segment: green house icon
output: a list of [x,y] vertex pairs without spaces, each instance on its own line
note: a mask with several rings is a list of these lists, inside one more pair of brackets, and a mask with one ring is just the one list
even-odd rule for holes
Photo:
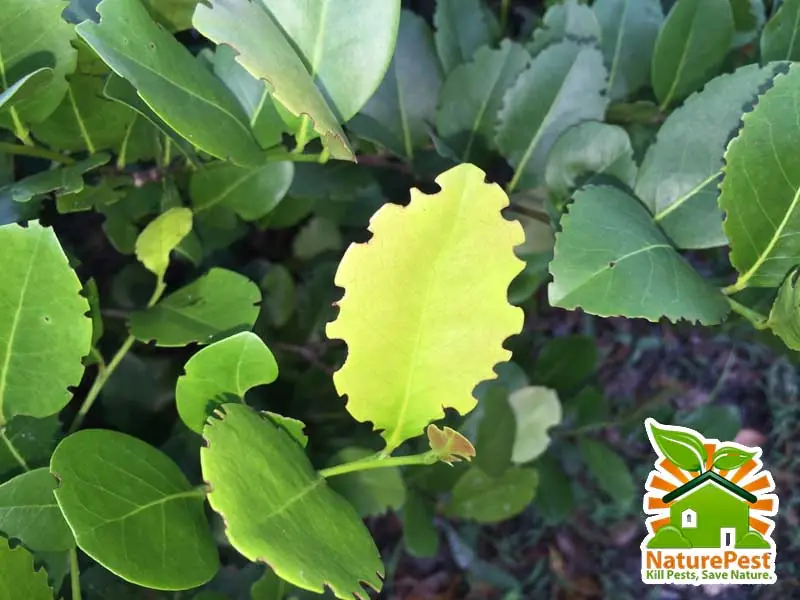
[[757,532],[749,528],[750,506],[757,501],[756,496],[712,471],[707,471],[665,495],[662,500],[669,505],[670,514],[669,525],[662,526],[647,544],[647,548],[661,548],[665,549],[682,548],[770,548],[770,544]]

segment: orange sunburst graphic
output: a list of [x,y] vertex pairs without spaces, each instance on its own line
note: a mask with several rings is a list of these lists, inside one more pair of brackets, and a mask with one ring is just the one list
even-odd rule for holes
[[[730,442],[723,443],[715,439],[705,439],[704,445],[707,456],[702,472],[712,471],[751,494],[757,499],[749,505],[749,527],[765,537],[770,536],[774,527],[774,522],[770,517],[777,513],[778,501],[777,496],[772,493],[775,488],[773,479],[770,473],[762,470],[761,449],[751,448]],[[645,487],[647,491],[644,497],[643,508],[648,517],[646,523],[649,535],[655,534],[661,527],[670,524],[670,507],[673,502],[665,502],[664,497],[697,477],[699,473],[684,470],[662,455],[655,461],[655,468],[648,478]],[[714,467],[712,461],[715,452],[722,444],[726,447],[735,447],[747,452],[753,453],[753,457],[737,468],[727,470]]]

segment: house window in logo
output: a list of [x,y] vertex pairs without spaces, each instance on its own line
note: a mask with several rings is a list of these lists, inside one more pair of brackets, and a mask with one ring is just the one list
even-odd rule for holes
[[682,512],[682,528],[693,528],[697,526],[697,516],[695,511],[691,509],[687,509]]

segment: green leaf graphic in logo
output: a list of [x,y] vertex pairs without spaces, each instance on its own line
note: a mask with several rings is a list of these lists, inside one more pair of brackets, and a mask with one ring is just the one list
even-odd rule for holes
[[647,425],[651,433],[651,439],[658,447],[666,458],[682,469],[693,472],[700,472],[709,457],[701,439],[687,432],[658,427],[655,421],[648,421]]
[[712,463],[714,467],[723,470],[730,470],[735,469],[741,466],[756,455],[756,452],[750,452],[733,447],[725,446],[721,446],[714,453],[712,459]]

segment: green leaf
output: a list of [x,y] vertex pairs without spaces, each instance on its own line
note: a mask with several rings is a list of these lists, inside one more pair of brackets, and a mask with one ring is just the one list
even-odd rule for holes
[[558,395],[555,391],[542,387],[531,386],[513,392],[509,398],[509,403],[515,415],[516,429],[513,448],[512,461],[517,464],[527,463],[545,452],[551,441],[548,432],[550,428],[560,423],[562,418],[562,410]]
[[199,0],[143,0],[144,3],[154,20],[163,25],[171,32],[177,32],[191,29],[192,25],[192,17]]
[[137,114],[120,103],[102,97],[106,79],[100,76],[77,74],[70,76],[69,84],[63,101],[46,120],[32,127],[32,132],[37,139],[54,148],[67,151],[88,151],[91,155],[98,151],[112,149],[119,146]]
[[480,48],[474,56],[474,61],[455,67],[447,78],[441,91],[439,106],[436,116],[436,125],[439,135],[447,139],[449,145],[461,158],[463,162],[468,162],[472,154],[493,148],[497,115],[502,105],[504,95],[530,60],[530,54],[520,45],[505,39],[497,50],[487,47]]
[[138,260],[161,281],[162,281],[169,265],[171,253],[191,231],[192,225],[192,210],[182,207],[177,207],[166,211],[148,224],[136,240],[135,251]]
[[358,135],[382,146],[401,157],[413,159],[415,150],[429,143],[428,127],[435,119],[442,80],[442,76],[430,28],[423,18],[405,9],[401,15],[396,48],[387,73],[376,92],[349,125]]
[[605,186],[585,188],[574,195],[575,200],[561,221],[562,230],[556,237],[555,256],[549,267],[554,280],[548,286],[549,299],[552,305],[570,309],[580,308],[599,316],[622,316],[647,319],[654,322],[664,316],[673,322],[682,319],[708,324],[720,323],[727,315],[730,307],[723,294],[699,275],[675,250],[664,235],[653,222],[647,210],[633,197],[621,190]]
[[23,416],[14,417],[0,431],[0,479],[5,480],[8,476],[48,462],[49,458],[56,443],[56,437],[61,429],[58,417],[54,415],[49,417],[39,419]]
[[757,452],[746,451],[736,447],[726,446],[720,446],[715,451],[712,458],[712,466],[721,470],[732,470],[740,467],[757,454]]
[[788,73],[776,77],[773,87],[760,97],[756,108],[743,116],[743,126],[738,135],[728,146],[725,155],[724,178],[720,187],[719,205],[726,215],[723,228],[731,246],[730,261],[739,273],[737,281],[728,289],[736,291],[749,287],[778,287],[789,271],[797,265],[800,254],[800,210],[800,180],[796,175],[794,146],[800,129],[797,119],[798,109],[793,99],[800,83],[800,70],[793,64]]
[[[523,265],[514,255],[513,248],[524,240],[520,224],[506,221],[499,212],[508,205],[508,198],[496,184],[486,184],[484,171],[465,163],[440,175],[436,180],[442,191],[430,196],[413,189],[408,207],[386,203],[372,218],[369,229],[374,235],[367,244],[352,244],[346,252],[336,273],[335,284],[345,289],[337,320],[327,326],[328,337],[344,339],[349,349],[345,365],[333,376],[337,391],[348,398],[347,408],[357,421],[371,421],[386,440],[388,451],[396,448],[403,440],[420,435],[427,424],[444,416],[443,407],[451,407],[464,415],[475,407],[474,388],[481,380],[494,378],[493,366],[511,356],[502,346],[503,340],[521,330],[522,310],[507,304],[507,287]],[[485,274],[477,280],[473,276],[476,269]]]
[[310,75],[324,96],[340,123],[348,122],[367,102],[379,86],[388,68],[395,46],[400,15],[400,0],[380,0],[368,2],[361,0],[337,0],[332,4],[327,0],[307,0],[301,4],[291,0],[260,0],[272,18],[276,20],[307,67]]
[[23,76],[15,82],[5,87],[6,88],[0,95],[0,114],[9,110],[16,105],[29,102],[40,94],[51,84],[54,78],[54,70],[48,67],[44,67],[35,70]]
[[77,54],[71,43],[75,38],[73,27],[61,19],[61,14],[67,5],[66,0],[4,0],[2,13],[0,17],[0,90],[5,90],[17,82],[43,68],[52,69],[52,82],[38,93],[16,104],[9,113],[0,114],[0,125],[18,131],[27,124],[44,120],[54,111],[66,93],[67,83],[65,76],[73,72],[76,66]]
[[0,572],[0,600],[18,600],[22,597],[26,600],[53,600],[53,590],[49,587],[47,575],[44,569],[35,570],[33,555],[21,545],[11,549],[6,540],[0,539],[0,564],[4,565]]
[[564,405],[566,416],[564,420],[569,422],[574,426],[596,425],[609,419],[610,408],[609,403],[601,391],[593,387],[587,386],[570,398]]
[[733,48],[742,48],[754,43],[759,36],[766,20],[766,9],[763,0],[731,0],[735,30],[733,42]]
[[473,467],[458,480],[452,491],[452,495],[446,509],[447,517],[473,520],[482,523],[494,523],[509,519],[523,511],[534,499],[539,477],[534,469],[511,467],[498,478],[491,477],[476,467]]
[[290,202],[299,205],[297,212],[302,212],[302,207],[309,199],[314,201],[313,211],[316,216],[322,217],[338,225],[362,228],[366,227],[372,214],[385,202],[381,188],[374,175],[375,171],[356,164],[340,162],[327,164],[307,163],[295,165],[295,176],[288,194],[290,200],[279,205],[277,211]]
[[208,344],[239,332],[251,329],[258,315],[258,304],[261,300],[260,290],[252,281],[237,273],[219,268],[213,268],[205,275],[168,296],[153,307],[146,310],[133,313],[130,320],[130,332],[139,340],[145,342],[155,341],[156,345],[164,347],[180,347],[193,342]]
[[580,387],[595,371],[598,361],[597,343],[594,338],[580,335],[552,338],[544,343],[534,368],[534,380],[537,384],[554,389],[561,394],[568,395]]
[[263,307],[267,311],[271,324],[279,328],[286,325],[294,312],[296,301],[296,287],[291,272],[284,266],[280,264],[274,264],[262,279],[260,285],[264,295]]
[[565,473],[560,463],[548,454],[540,457],[536,464],[537,471],[539,475],[539,484],[535,500],[535,507],[547,523],[556,524],[564,522],[572,512],[574,504],[574,497],[571,480]]
[[654,449],[660,450],[660,453],[678,467],[687,471],[698,472],[703,470],[708,457],[703,441],[695,435],[686,431],[668,427],[661,427],[653,418],[648,418],[645,422],[649,437]]
[[722,230],[722,213],[717,205],[718,187],[725,149],[732,133],[739,129],[743,111],[756,97],[762,87],[774,77],[777,64],[761,67],[749,65],[737,69],[734,73],[720,76],[709,82],[702,91],[694,94],[669,116],[659,131],[656,142],[648,148],[634,188],[637,195],[654,215],[654,219],[679,248],[706,248],[725,245],[729,242]]
[[632,185],[636,177],[637,167],[633,157],[633,150],[628,133],[621,127],[593,121],[587,121],[571,127],[560,136],[553,145],[546,162],[545,183],[550,191],[565,198],[570,191],[592,179],[592,175],[602,174],[615,177],[628,186]]
[[547,156],[559,135],[571,126],[585,120],[603,120],[607,100],[603,94],[606,84],[606,73],[601,53],[596,48],[565,40],[547,48],[536,57],[508,91],[499,118],[496,142],[501,152],[515,168],[514,175],[508,187],[511,192],[518,187],[528,188],[538,186],[543,179]]
[[265,216],[281,201],[288,191],[294,176],[294,165],[290,162],[269,162],[260,166],[246,168],[227,163],[214,163],[194,172],[190,183],[189,192],[196,215],[212,216],[216,214],[233,212],[246,221],[255,221]]
[[26,472],[0,485],[0,531],[6,537],[20,540],[31,551],[61,552],[69,550],[74,547],[75,543],[72,533],[64,520],[53,493],[57,486],[56,480],[50,473],[47,467]]
[[706,404],[697,408],[679,420],[683,425],[697,431],[702,431],[707,438],[713,438],[721,440],[732,440],[742,428],[742,418],[738,407],[730,404]]
[[75,27],[79,34],[115,72],[133,85],[144,103],[178,133],[209,154],[241,164],[253,164],[259,160],[260,150],[252,134],[244,112],[230,91],[167,31],[155,23],[140,0],[103,0],[98,6],[100,24],[86,21]]
[[769,20],[763,30],[760,41],[761,54],[764,61],[783,60],[796,61],[800,59],[800,6],[800,0],[785,0]]
[[699,88],[718,73],[732,41],[734,30],[733,15],[730,0],[681,0],[673,5],[659,33],[655,46],[652,65],[652,83],[655,94],[663,110],[675,101],[680,100]]
[[770,312],[767,322],[768,327],[792,350],[800,350],[800,295],[797,284],[798,269],[793,269],[781,285]]
[[589,7],[575,0],[566,0],[562,3],[553,3],[547,10],[544,15],[542,26],[533,32],[533,36],[528,48],[533,55],[537,55],[548,46],[569,39],[577,41],[599,41],[601,37],[600,25],[595,15]]
[[483,407],[483,414],[479,422],[476,440],[476,456],[474,462],[485,473],[492,476],[499,476],[511,465],[512,453],[514,446],[517,429],[515,413],[510,404],[506,388],[500,387],[493,387],[482,401]]
[[179,469],[165,454],[139,439],[116,432],[96,429],[79,431],[65,438],[52,455],[50,470],[60,483],[54,494],[80,549],[107,569],[131,583],[159,590],[181,590],[196,587],[210,580],[219,568],[217,549],[207,523],[203,508],[204,492],[192,487]]
[[[272,96],[291,113],[298,116],[304,115],[311,119],[315,131],[320,134],[331,157],[351,161],[354,155],[336,117],[318,89],[300,57],[284,33],[285,29],[268,10],[269,1],[255,2],[248,0],[214,0],[208,4],[200,3],[194,15],[194,27],[218,45],[228,44],[238,52],[236,60],[257,78],[268,82]],[[303,23],[309,18],[305,14]]]
[[457,67],[472,60],[477,50],[483,46],[489,46],[495,42],[493,29],[489,20],[490,12],[483,10],[482,0],[437,0],[433,21],[435,29],[435,45],[445,74],[449,74]]
[[248,560],[267,562],[278,576],[301,588],[321,593],[327,585],[338,598],[367,598],[362,583],[380,590],[383,567],[370,534],[351,505],[328,487],[324,479],[315,472],[300,446],[269,419],[240,404],[227,404],[219,409],[220,419],[212,419],[203,430],[208,444],[200,450],[203,476],[213,488],[208,497],[211,507],[224,517],[228,541]]
[[229,46],[221,45],[216,48],[211,59],[214,72],[231,91],[236,97],[248,116],[251,129],[260,146],[266,149],[276,146],[281,143],[283,131],[289,129],[283,120],[271,96],[266,82],[256,78],[252,75],[236,60],[237,52]]
[[302,260],[309,260],[327,251],[339,251],[343,245],[342,236],[337,226],[329,220],[315,217],[302,227],[293,241],[293,255]]
[[[104,96],[128,107],[137,113],[153,126],[163,133],[176,148],[195,165],[199,164],[193,146],[169,125],[149,106],[142,99],[137,92],[135,87],[124,78],[111,74],[107,79],[103,92]],[[144,119],[136,119],[141,122]]]
[[283,600],[285,593],[286,583],[275,574],[271,569],[267,568],[261,577],[251,586],[250,593],[250,600]]
[[606,65],[609,70],[608,92],[612,99],[622,99],[630,96],[649,83],[652,57],[657,37],[664,18],[660,0],[597,0],[592,6],[601,30],[601,45]]
[[[406,497],[406,490],[400,470],[396,468],[383,468],[370,470],[356,471],[331,478],[328,484],[330,488],[348,500],[354,507],[360,516],[364,517],[384,514],[389,510],[398,510],[404,505]],[[359,460],[375,454],[375,452],[361,448],[347,447],[338,452],[330,462],[330,466]]]
[[433,503],[428,500],[420,493],[411,489],[408,494],[403,510],[403,539],[406,551],[412,556],[420,558],[427,558],[436,556],[439,544],[438,533],[434,524],[435,510]]
[[187,427],[200,434],[207,419],[220,404],[232,402],[244,402],[245,393],[251,388],[272,383],[278,377],[278,366],[270,350],[258,336],[251,332],[242,332],[212,344],[194,354],[184,367],[185,374],[178,379],[176,391],[176,402],[179,415]]
[[599,488],[607,494],[618,504],[622,506],[630,506],[637,494],[637,486],[627,465],[621,457],[606,444],[586,437],[580,437],[578,441],[578,449],[582,457]]
[[[0,347],[0,426],[16,415],[25,415],[40,418],[57,413],[69,402],[71,395],[67,388],[78,384],[84,371],[81,359],[89,353],[92,331],[91,320],[85,316],[89,311],[88,301],[80,294],[82,286],[69,263],[53,230],[34,221],[23,227],[14,224],[0,227],[0,246],[3,250],[3,284],[0,288],[0,337],[4,342]],[[47,377],[31,377],[31,359],[47,366]]]

